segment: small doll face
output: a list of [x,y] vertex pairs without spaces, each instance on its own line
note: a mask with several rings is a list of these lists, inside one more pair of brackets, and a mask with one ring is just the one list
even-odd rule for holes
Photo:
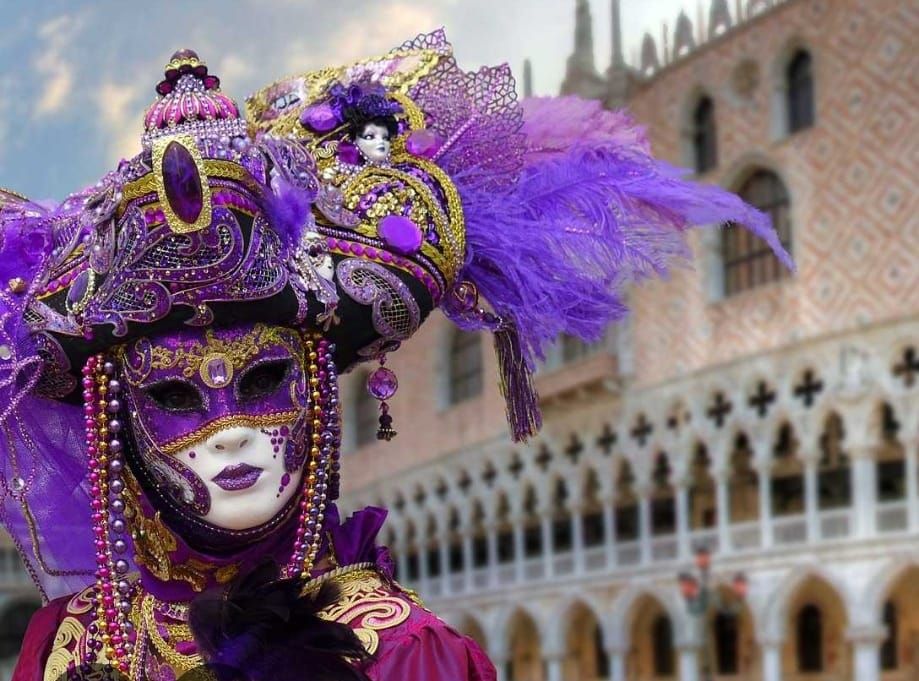
[[304,346],[300,333],[281,327],[257,325],[222,330],[184,330],[150,339],[142,338],[128,345],[122,359],[128,415],[140,464],[148,471],[168,502],[214,526],[231,531],[258,527],[275,517],[297,493],[306,457],[304,410],[307,399]]
[[365,159],[371,162],[381,162],[388,159],[391,151],[391,143],[389,131],[386,127],[375,123],[368,123],[363,128],[355,140],[355,143]]

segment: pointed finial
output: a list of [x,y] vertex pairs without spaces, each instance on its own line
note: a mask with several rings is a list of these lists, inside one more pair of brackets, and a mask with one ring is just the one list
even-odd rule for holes
[[621,23],[620,0],[611,0],[612,38],[612,67],[624,67],[623,45]]
[[526,58],[524,61],[523,70],[523,93],[524,97],[533,97],[532,71],[532,64],[530,59]]

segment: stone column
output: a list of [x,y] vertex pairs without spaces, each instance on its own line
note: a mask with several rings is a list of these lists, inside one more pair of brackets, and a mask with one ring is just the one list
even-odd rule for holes
[[616,549],[616,520],[615,499],[611,497],[603,500],[604,534],[604,543],[606,555],[606,563],[608,570],[617,564]]
[[448,596],[451,592],[451,576],[450,553],[450,541],[448,537],[444,535],[439,542],[439,551],[441,567],[441,572],[442,594]]
[[525,576],[525,552],[524,529],[524,518],[521,516],[516,516],[513,520],[514,552],[515,575],[517,583],[523,583]]
[[429,576],[428,557],[428,548],[422,545],[419,549],[418,559],[419,575],[419,588],[422,595],[427,596],[430,592]]
[[782,650],[783,642],[778,640],[761,640],[758,642],[761,650],[762,658],[762,681],[783,681],[782,672]]
[[757,471],[759,506],[760,540],[762,549],[768,549],[772,547],[774,542],[772,502],[771,465],[767,462],[759,462],[756,467]]
[[676,518],[677,528],[678,558],[681,560],[687,560],[691,555],[691,526],[690,519],[691,511],[689,503],[689,481],[685,478],[674,481],[675,492],[676,496]]
[[546,670],[546,681],[563,681],[563,671],[562,667],[563,653],[553,651],[544,653],[543,658]]
[[626,662],[628,651],[622,647],[616,646],[607,648],[607,654],[609,661],[609,681],[627,681],[626,676]]
[[639,537],[640,559],[642,564],[649,564],[652,560],[652,543],[653,539],[652,528],[651,505],[651,497],[652,489],[650,484],[644,484],[640,485],[636,485],[636,492],[639,498]]
[[496,681],[513,681],[507,677],[506,671],[509,654],[503,651],[497,651],[489,649],[489,656],[496,670]]
[[805,511],[806,519],[807,539],[809,543],[814,543],[820,540],[819,497],[817,471],[817,461],[813,456],[809,456],[805,461],[804,473],[805,491]]
[[490,523],[487,528],[488,576],[488,583],[493,587],[498,585],[498,568],[499,564],[498,555],[498,534],[496,524]]
[[573,560],[573,568],[575,574],[583,574],[585,567],[585,553],[583,523],[583,508],[578,504],[572,504],[571,509],[572,554]]
[[393,547],[396,552],[397,572],[397,579],[404,584],[409,584],[409,573],[408,550],[405,546]]
[[542,547],[543,557],[543,573],[544,577],[549,578],[553,576],[554,572],[554,563],[553,520],[550,510],[542,514],[541,521]]
[[882,626],[863,626],[850,628],[847,632],[847,638],[852,644],[853,649],[852,678],[858,681],[881,681],[879,648],[885,638],[886,629]]
[[731,552],[732,548],[731,544],[730,527],[731,520],[730,513],[730,495],[728,485],[730,477],[730,470],[721,470],[714,473],[716,484],[717,523],[718,537],[718,550],[720,554],[727,554]]
[[851,464],[852,506],[851,521],[854,525],[851,529],[855,537],[864,538],[871,537],[876,533],[877,509],[877,471],[874,447],[868,446],[850,448]]
[[678,677],[679,681],[699,681],[699,652],[695,645],[690,645],[678,647]]
[[474,588],[473,582],[474,570],[476,569],[474,565],[474,554],[473,543],[474,539],[471,533],[468,532],[463,535],[463,559],[464,581],[464,588],[466,592],[472,592]]
[[919,442],[911,441],[907,439],[904,444],[907,506],[907,526],[911,532],[919,531],[919,487],[917,459],[919,459]]

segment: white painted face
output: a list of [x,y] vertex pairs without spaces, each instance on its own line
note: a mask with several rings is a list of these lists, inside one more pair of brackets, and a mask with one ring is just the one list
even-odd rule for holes
[[288,473],[285,464],[285,455],[293,423],[286,426],[271,426],[264,428],[245,426],[232,426],[219,431],[203,442],[178,452],[175,457],[198,477],[204,485],[210,498],[210,509],[201,518],[213,525],[227,530],[243,530],[259,526],[271,520],[282,510],[299,488],[303,465]]
[[372,123],[367,123],[355,141],[355,143],[365,158],[371,162],[381,162],[388,159],[391,151],[391,143],[389,132],[386,127]]

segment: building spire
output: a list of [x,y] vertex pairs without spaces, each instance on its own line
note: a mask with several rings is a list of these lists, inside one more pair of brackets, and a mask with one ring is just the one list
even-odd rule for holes
[[624,66],[623,47],[621,24],[620,0],[611,0],[612,36],[612,67],[615,68]]
[[585,71],[591,71],[595,69],[592,27],[592,20],[588,0],[576,0],[575,33],[575,40],[574,51],[572,55],[572,61],[576,61],[578,66]]
[[523,71],[523,97],[532,97],[533,93],[532,74],[532,67],[531,60],[528,58],[524,60]]
[[592,28],[592,22],[588,0],[576,0],[575,15],[575,39],[574,50],[567,60],[566,74],[561,89],[562,94],[576,94],[586,98],[601,98],[606,91],[606,83],[597,72],[594,59],[594,50]]

